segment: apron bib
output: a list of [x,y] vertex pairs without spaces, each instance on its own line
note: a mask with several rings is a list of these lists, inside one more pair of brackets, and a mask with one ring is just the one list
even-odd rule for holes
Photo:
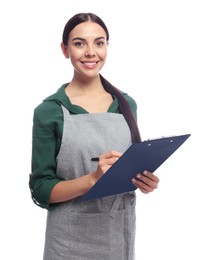
[[[77,198],[63,203],[59,203],[57,207],[48,212],[44,253],[44,260],[134,260],[135,222],[135,192],[131,192],[88,201],[81,201]],[[92,157],[97,157],[101,154],[113,150],[117,150],[123,153],[131,145],[131,136],[129,128],[122,114],[105,113],[70,115],[68,110],[62,106],[64,118],[63,136],[60,150],[57,157],[57,176],[65,180],[74,179],[96,170],[97,166],[97,162],[90,161]]]

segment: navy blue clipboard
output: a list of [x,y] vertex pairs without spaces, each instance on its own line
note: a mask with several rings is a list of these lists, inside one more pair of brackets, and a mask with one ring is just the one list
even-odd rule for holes
[[132,183],[131,179],[136,176],[137,173],[140,173],[146,170],[153,172],[171,156],[188,138],[191,134],[182,135],[162,138],[159,139],[149,140],[137,143],[133,143],[126,151],[109,169],[98,181],[87,193],[80,197],[80,201],[95,199],[112,195],[133,191],[137,189]]

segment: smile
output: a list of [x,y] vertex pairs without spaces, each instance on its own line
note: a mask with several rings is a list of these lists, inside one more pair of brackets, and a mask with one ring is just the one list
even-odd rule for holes
[[100,61],[91,61],[93,62],[90,61],[86,62],[88,61],[83,61],[85,62],[81,61],[82,64],[89,65],[94,65],[98,63]]
[[85,66],[89,68],[91,68],[95,67],[98,63],[100,61],[81,61],[81,63]]

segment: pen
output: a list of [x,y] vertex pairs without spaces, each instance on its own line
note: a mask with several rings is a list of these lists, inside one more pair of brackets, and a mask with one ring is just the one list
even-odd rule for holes
[[99,158],[98,157],[95,157],[91,158],[91,161],[99,161]]

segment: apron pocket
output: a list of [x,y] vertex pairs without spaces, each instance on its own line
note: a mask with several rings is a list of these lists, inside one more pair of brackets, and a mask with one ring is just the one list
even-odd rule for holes
[[124,231],[124,210],[120,210],[115,213],[114,218],[112,218],[106,213],[78,213],[72,212],[69,216],[70,247],[70,255],[77,259],[106,260],[110,260],[124,259],[125,242]]

